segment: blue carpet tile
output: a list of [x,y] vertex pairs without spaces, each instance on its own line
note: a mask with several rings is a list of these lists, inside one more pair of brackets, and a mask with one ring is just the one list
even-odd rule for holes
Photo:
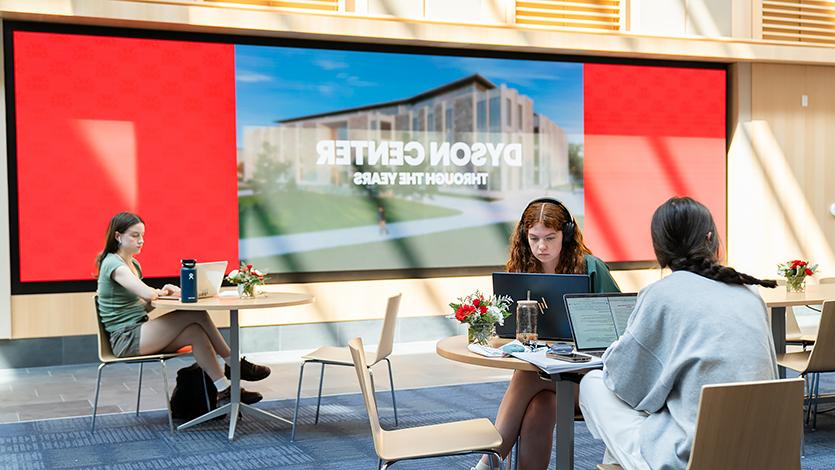
[[[0,469],[53,469],[76,468],[113,469],[251,469],[270,468],[295,469],[375,469],[376,461],[367,417],[359,394],[323,398],[319,424],[314,426],[315,398],[302,400],[296,443],[289,442],[290,426],[254,417],[241,418],[234,442],[227,441],[228,420],[205,424],[172,435],[168,430],[166,413],[162,411],[143,412],[137,418],[132,412],[98,416],[96,434],[89,433],[90,418],[71,418],[0,425]],[[507,384],[502,382],[406,390],[397,393],[400,428],[482,417],[493,418]],[[802,461],[803,469],[835,469],[835,419],[831,413],[819,415],[817,431],[806,434],[806,456]],[[591,438],[584,423],[575,424],[575,468],[592,470],[602,457],[603,445]],[[414,469],[468,469],[478,459],[474,455],[397,463],[393,468]],[[294,400],[262,402],[259,406],[280,416],[292,417]],[[390,428],[394,422],[388,392],[379,392],[378,397],[383,428]]]

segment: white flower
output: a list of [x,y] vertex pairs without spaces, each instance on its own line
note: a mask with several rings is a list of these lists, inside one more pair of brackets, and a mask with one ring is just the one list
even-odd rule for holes
[[237,278],[238,274],[239,276],[239,272],[237,269],[232,271],[228,274],[228,278],[232,279],[233,278]]
[[253,268],[251,272],[256,276],[263,276],[263,274],[258,270]]

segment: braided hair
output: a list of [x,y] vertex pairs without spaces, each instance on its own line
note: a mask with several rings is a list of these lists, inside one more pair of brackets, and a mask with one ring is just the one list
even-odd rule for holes
[[657,208],[652,218],[651,227],[652,242],[656,257],[661,267],[669,267],[674,271],[681,270],[691,272],[709,279],[729,284],[754,284],[772,288],[776,287],[776,282],[772,280],[762,280],[746,274],[738,272],[733,268],[721,265],[718,261],[719,242],[715,223],[708,209],[700,203],[689,197],[673,197]]

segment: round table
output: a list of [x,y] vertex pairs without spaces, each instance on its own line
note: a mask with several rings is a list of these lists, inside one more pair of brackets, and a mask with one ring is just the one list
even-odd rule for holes
[[[487,357],[476,354],[467,349],[468,344],[466,335],[445,338],[439,341],[436,346],[436,350],[437,354],[444,358],[459,362],[470,364],[503,369],[519,370],[537,372],[541,370],[532,364],[512,357]],[[509,339],[494,338],[491,342],[491,347],[498,347],[510,341]]]
[[[551,374],[550,378],[554,381],[557,395],[556,424],[556,470],[574,470],[574,403],[576,376],[577,371],[563,374]],[[467,348],[467,336],[462,335],[440,339],[435,347],[438,355],[451,360],[464,363],[489,367],[536,372],[542,372],[539,368],[525,361],[511,357],[487,357],[470,352]],[[498,347],[511,340],[495,338],[491,342],[491,347]],[[569,375],[575,380],[568,380]]]
[[239,412],[252,415],[259,415],[291,424],[291,421],[272,414],[260,409],[240,402],[240,377],[239,310],[246,309],[259,309],[284,307],[307,304],[313,302],[314,297],[307,294],[272,292],[262,293],[253,298],[239,298],[233,289],[222,289],[219,296],[199,299],[193,303],[183,303],[178,300],[160,299],[153,301],[152,305],[156,307],[177,310],[183,310],[230,311],[230,345],[232,364],[230,364],[231,374],[231,392],[230,402],[203,415],[179,426],[177,430],[182,430],[214,418],[228,414],[230,418],[228,438],[233,440]]

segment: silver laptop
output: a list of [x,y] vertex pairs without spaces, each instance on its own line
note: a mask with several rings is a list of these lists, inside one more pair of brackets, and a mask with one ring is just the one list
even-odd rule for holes
[[[197,298],[206,298],[218,295],[226,270],[228,263],[227,261],[218,261],[216,262],[210,262],[196,263],[196,272]],[[165,300],[179,300],[180,296],[160,296],[159,298]]]
[[218,295],[225,273],[228,261],[218,261],[212,262],[196,263],[197,287],[197,298],[203,298],[212,297]]
[[583,353],[599,356],[615,341],[622,335],[625,330],[629,317],[634,309],[637,299],[637,293],[604,293],[602,294],[569,294],[565,295],[566,312],[571,328],[576,351]]

